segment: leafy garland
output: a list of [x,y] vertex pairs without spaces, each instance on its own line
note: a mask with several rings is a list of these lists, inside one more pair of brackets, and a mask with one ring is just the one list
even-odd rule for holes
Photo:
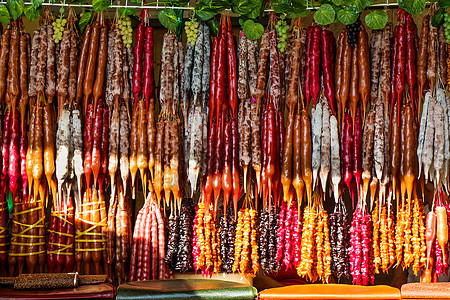
[[450,7],[450,0],[439,0],[436,4],[440,7],[435,13],[432,17],[432,25],[436,27],[438,27],[442,25],[444,25],[444,15],[446,11],[447,8]]
[[[249,39],[259,39],[265,30],[260,22],[266,8],[270,8],[285,18],[307,17],[311,11],[307,6],[311,7],[315,10],[314,19],[317,24],[324,25],[340,22],[345,25],[353,24],[358,18],[363,10],[376,3],[382,4],[381,0],[200,0],[193,8],[193,14],[197,19],[207,22],[213,33],[217,32],[219,24],[216,16],[226,10],[230,10],[239,16],[239,22],[244,32]],[[11,18],[17,20],[22,14],[31,21],[37,19],[43,12],[42,6],[43,0],[31,0],[31,5],[25,5],[23,0],[7,0],[5,4],[0,4],[0,22],[9,23]],[[167,6],[157,14],[160,22],[164,27],[175,31],[179,22],[175,9],[168,7],[184,7],[189,5],[189,0],[170,0],[162,2]],[[92,0],[92,9],[88,9],[79,19],[79,26],[81,33],[91,20],[93,13],[108,9],[111,4],[111,0]],[[387,12],[383,10],[374,10],[365,16],[366,25],[370,28],[375,30],[384,28],[388,20]],[[398,6],[413,15],[422,13],[428,2],[433,2],[437,0],[398,0]],[[435,27],[443,24],[445,11],[450,5],[450,0],[438,0],[437,4],[439,8],[433,16],[431,21]],[[123,17],[128,16],[137,16],[136,10],[124,7],[119,10],[119,14]],[[128,0],[132,4],[141,4],[141,0]],[[86,0],[74,0],[73,4],[75,5]],[[57,0],[50,0],[53,4]],[[150,6],[155,3],[146,3]]]
[[[240,15],[239,22],[242,27],[245,34],[251,40],[259,39],[265,30],[259,21],[263,15],[265,8],[271,8],[283,18],[307,17],[311,11],[307,7],[312,7],[315,11],[313,16],[316,23],[320,25],[328,25],[334,23],[340,22],[345,25],[353,24],[365,9],[376,3],[383,4],[378,0],[269,0],[201,0],[194,6],[194,16],[200,20],[208,22],[212,29],[217,28],[218,22],[214,17],[226,10],[230,10],[235,14]],[[387,11],[383,10],[374,10],[365,16],[366,25],[370,28],[376,30],[383,29],[386,25],[388,21]],[[422,13],[429,1],[425,0],[398,0],[398,6],[412,15],[416,15]],[[437,26],[444,22],[443,16],[446,8],[450,6],[450,0],[439,0],[437,5],[441,7],[438,11],[440,18],[440,23],[434,22],[433,24]],[[164,9],[159,14],[159,19],[164,26],[166,17],[172,18],[173,13],[171,9]],[[433,2],[438,0],[431,0]]]

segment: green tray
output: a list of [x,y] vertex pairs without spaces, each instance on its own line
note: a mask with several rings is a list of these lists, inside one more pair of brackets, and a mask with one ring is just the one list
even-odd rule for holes
[[123,284],[119,286],[116,299],[119,300],[138,300],[153,299],[158,300],[189,299],[208,300],[225,299],[248,300],[255,299],[257,295],[257,291],[254,287],[240,283],[217,280],[201,279],[174,279],[172,280],[161,280],[132,282]]

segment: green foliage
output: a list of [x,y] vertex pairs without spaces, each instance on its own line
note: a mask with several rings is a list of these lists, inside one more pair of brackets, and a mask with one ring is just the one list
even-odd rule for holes
[[398,0],[399,7],[402,8],[412,15],[416,15],[422,13],[426,6],[427,1],[425,0]]
[[260,23],[256,23],[252,20],[246,20],[243,26],[243,31],[247,38],[251,40],[256,40],[260,38],[263,34],[264,32],[264,28]]
[[195,16],[199,19],[205,21],[206,21],[214,17],[215,15],[220,13],[230,8],[230,5],[228,1],[220,0],[201,0],[200,2],[195,5]]
[[[248,38],[253,39],[259,39],[265,30],[260,22],[266,8],[272,9],[283,18],[307,17],[313,10],[315,23],[322,25],[326,25],[338,22],[347,25],[354,23],[362,12],[378,0],[200,0],[195,4],[193,14],[198,19],[206,22],[210,26],[212,35],[217,34],[219,26],[217,15],[227,10],[231,10],[235,14],[239,16],[239,22]],[[41,16],[43,10],[42,6],[43,0],[31,0],[31,5],[24,5],[24,0],[7,0],[5,4],[0,4],[0,22],[9,23],[11,18],[15,20],[23,15],[32,21]],[[428,3],[437,2],[438,9],[432,17],[432,25],[438,27],[443,25],[445,9],[450,7],[450,0],[398,0],[399,7],[414,15],[422,13]],[[175,31],[177,26],[177,16],[173,8],[189,5],[189,0],[162,0],[166,7],[158,13],[158,19],[163,26]],[[109,9],[111,4],[110,0],[92,0],[92,9],[87,8],[78,22],[80,32],[83,32],[93,17],[93,13]],[[365,22],[368,27],[374,30],[378,30],[384,28],[388,20],[386,11],[380,10],[375,10],[366,15]],[[123,7],[118,10],[121,17],[137,17],[139,10]],[[85,0],[69,0],[68,3],[90,3]],[[140,5],[141,0],[129,0],[131,4]],[[55,4],[58,0],[48,0]],[[152,5],[152,0],[147,5]]]
[[44,0],[31,0],[31,3],[34,8],[37,9],[42,5],[43,1]]
[[287,18],[305,17],[309,15],[310,11],[306,9],[306,0],[274,0],[276,1],[271,1],[272,6],[275,12],[280,14],[284,14]]
[[376,30],[383,29],[386,25],[388,21],[388,19],[387,12],[383,10],[376,10],[366,15],[365,20],[366,23],[368,27],[374,30]]
[[345,5],[359,12],[361,12],[367,7],[371,5],[377,1],[375,0],[347,0],[343,2],[345,3]]
[[69,4],[74,4],[72,5],[79,4],[87,4],[87,2],[86,2],[87,0],[73,0],[68,3]]
[[431,22],[432,25],[437,28],[443,25],[444,23],[444,17],[445,9],[443,8],[439,8],[432,17]]
[[210,8],[206,7],[203,7],[198,10],[196,8],[195,12],[195,16],[200,20],[206,21],[211,19],[218,14],[217,12]]
[[262,1],[260,0],[253,0],[249,1],[252,3],[252,8],[250,12],[244,15],[247,17],[251,19],[255,19],[259,17],[261,15],[262,11]]
[[438,0],[440,1],[436,1],[438,2],[438,6],[442,8],[446,8],[450,7],[450,0]]
[[43,10],[41,6],[36,9],[31,5],[27,5],[24,10],[24,14],[28,20],[32,22],[33,21],[39,17],[42,13]]
[[101,11],[106,10],[110,5],[110,0],[92,0],[92,4],[94,11],[98,12]]
[[332,3],[337,6],[340,6],[344,4],[344,0],[332,0]]
[[8,9],[9,13],[14,20],[16,20],[22,15],[24,8],[24,1],[22,0],[7,0],[6,5],[6,6]]
[[251,12],[253,8],[253,2],[255,1],[239,0],[231,0],[231,7],[233,12],[240,15],[245,15]]
[[246,21],[250,19],[249,18],[245,16],[240,16],[242,17],[239,17],[238,21],[241,27],[242,26],[243,26]]
[[334,8],[329,4],[324,4],[320,6],[320,7],[314,14],[314,19],[318,25],[327,25],[333,23],[335,20],[336,14]]
[[0,22],[9,24],[10,22],[10,14],[8,10],[5,5],[1,4],[0,5]]
[[89,23],[92,17],[92,13],[91,12],[87,12],[83,14],[79,20],[79,29],[81,33],[84,32],[84,31],[86,27]]
[[177,26],[177,17],[176,13],[173,9],[169,8],[165,8],[167,9],[161,10],[158,14],[158,18],[161,24],[168,29],[175,31]]
[[119,15],[123,18],[128,16],[132,16],[136,15],[136,11],[137,10],[133,9],[123,7],[119,9]]
[[345,25],[348,25],[354,23],[357,19],[359,15],[359,12],[353,9],[354,8],[345,7],[344,8],[337,11],[337,17],[338,21],[339,21]]
[[220,25],[218,20],[214,18],[207,21],[206,22],[207,24],[210,28],[210,32],[212,36],[216,36],[218,35],[219,27]]

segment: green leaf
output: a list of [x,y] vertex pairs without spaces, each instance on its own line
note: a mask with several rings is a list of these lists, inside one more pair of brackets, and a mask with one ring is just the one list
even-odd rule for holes
[[205,21],[209,20],[219,13],[217,12],[211,8],[205,8],[200,10],[195,9],[195,16],[199,19]]
[[[174,1],[166,1],[167,6],[168,5],[171,5],[175,7],[179,7],[186,6],[189,2],[189,0],[178,0]],[[152,1],[147,1],[150,2]]]
[[251,19],[255,19],[260,16],[261,12],[262,5],[262,1],[260,0],[253,0],[252,9],[249,13],[245,15],[247,17]]
[[87,0],[72,0],[74,1],[70,1],[69,4],[87,4]]
[[311,10],[307,9],[305,9],[305,10],[298,14],[298,16],[303,18],[309,16],[309,15],[311,12]]
[[439,0],[438,2],[438,6],[442,8],[446,8],[450,7],[450,0]]
[[288,12],[285,14],[282,15],[286,17],[286,18],[293,19],[299,16],[295,13],[293,12]]
[[123,7],[119,9],[119,15],[123,18],[129,16],[136,15],[136,11],[135,9],[131,9],[126,7]]
[[6,6],[8,9],[10,14],[14,20],[16,20],[22,15],[24,7],[24,3],[23,0],[7,0],[6,5]]
[[307,1],[305,0],[292,0],[292,6],[297,8],[298,6],[298,8],[302,7],[306,7],[307,3]]
[[282,14],[283,13],[288,12],[291,7],[288,5],[281,3],[282,4],[273,5],[274,12],[278,14]]
[[136,14],[132,15],[129,16],[133,23],[134,22],[139,22],[141,21],[140,17]]
[[335,11],[333,7],[329,4],[324,4],[320,6],[320,7],[314,14],[314,19],[318,25],[327,25],[333,23],[335,19]]
[[129,0],[130,3],[137,4],[141,4],[141,0]]
[[[206,6],[213,9],[214,10],[219,13],[223,12],[225,10],[230,8],[230,5],[228,1],[224,0],[216,0],[210,1],[212,0],[206,0]],[[199,4],[203,2],[201,1],[200,1]]]
[[346,7],[343,9],[341,9],[337,11],[337,19],[342,23],[345,25],[353,24],[358,18],[359,14],[356,10],[354,10],[351,8]]
[[240,0],[231,0],[231,3],[232,11],[237,14],[244,15],[251,12],[252,10],[252,1]]
[[161,24],[168,29],[175,31],[176,30],[177,22],[177,16],[174,10],[170,8],[165,8],[167,9],[161,10],[158,14],[158,18]]
[[365,21],[368,27],[374,30],[378,30],[383,29],[386,25],[388,21],[388,19],[387,12],[383,10],[374,10],[374,11],[365,16]]
[[367,7],[370,5],[374,4],[376,1],[377,0],[344,0],[345,6],[351,8],[359,12],[361,12]]
[[226,9],[230,8],[230,6],[228,2],[223,0],[201,0],[200,2],[195,5],[195,16],[201,20],[206,21],[210,19],[216,15],[217,14],[222,12]]
[[219,29],[220,24],[218,20],[214,19],[211,19],[206,22],[209,27],[210,27],[210,31],[212,36],[217,36]]
[[300,16],[304,17],[305,16],[309,15],[309,11],[307,11],[304,1],[300,0],[293,0],[292,3],[287,4],[285,3],[276,3],[275,6],[272,2],[272,6],[275,12],[275,13],[280,14],[286,15],[286,17],[290,18],[294,18]]
[[398,0],[399,7],[404,9],[409,13],[412,15],[416,15],[422,13],[426,6],[426,0]]
[[301,4],[297,4],[296,6],[290,6],[283,8],[283,15],[286,15],[287,18],[306,17],[310,14],[310,10],[307,9],[306,6],[305,6]]
[[305,8],[303,11],[299,12],[290,12],[286,13],[286,17],[293,19],[291,18],[301,17],[303,18],[308,16],[309,15],[311,11]]
[[178,38],[179,43],[180,42],[182,41],[183,25],[183,10],[178,8],[173,10],[175,11],[177,18],[177,23],[175,33]]
[[10,14],[8,10],[5,5],[1,4],[0,5],[0,22],[9,24],[10,22]]
[[365,0],[366,2],[366,7],[364,8],[366,8],[371,5],[375,4],[377,1],[378,0]]
[[[292,0],[292,8],[293,6],[292,12],[296,14],[297,17],[305,17],[309,15],[311,11],[306,8],[307,2],[306,4],[306,0]],[[292,13],[288,12],[288,15]]]
[[344,0],[332,0],[333,4],[337,5],[335,6],[340,6],[344,4]]
[[240,16],[238,20],[239,23],[241,27],[242,27],[247,20],[249,20],[249,18],[245,16]]
[[110,6],[110,1],[108,0],[92,0],[92,5],[95,11],[97,12],[105,10]]
[[81,33],[84,32],[84,31],[86,27],[90,21],[92,17],[92,13],[90,12],[86,12],[80,17],[79,24],[79,28]]
[[44,0],[31,0],[31,2],[32,6],[36,9],[40,7],[42,5],[43,1]]
[[260,23],[256,23],[252,20],[248,20],[244,23],[243,27],[243,31],[247,38],[251,40],[256,40],[260,38],[263,34],[264,32],[264,28]]
[[29,6],[25,6],[24,13],[24,14],[31,23],[33,21],[41,15],[43,10],[42,7],[38,7],[38,9],[36,9],[31,5],[27,5]]
[[445,9],[443,8],[439,8],[432,17],[431,22],[432,25],[437,28],[444,24],[444,17]]
[[213,7],[215,7],[218,11],[222,12],[227,9],[231,9],[231,6],[228,0],[216,0],[211,3],[213,3]]

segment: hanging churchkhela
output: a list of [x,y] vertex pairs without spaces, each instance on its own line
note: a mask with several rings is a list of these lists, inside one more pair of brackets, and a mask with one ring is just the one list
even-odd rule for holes
[[331,274],[339,279],[344,278],[350,275],[349,246],[350,239],[348,214],[341,198],[335,206],[334,212],[330,214],[329,221],[330,219],[330,240],[331,252],[330,254],[332,259],[331,264]]
[[187,174],[190,185],[191,196],[196,192],[199,179],[206,173],[206,166],[207,146],[208,98],[210,86],[210,61],[211,51],[210,42],[211,40],[209,27],[203,23],[194,22],[198,28],[198,34],[194,44],[187,43],[186,55],[184,61],[184,69],[181,83],[183,99],[182,108],[184,120],[185,136],[184,150],[187,170]]
[[[52,132],[53,123],[50,115],[46,114],[45,125],[43,118],[43,107],[37,108],[36,103],[42,104],[46,102],[44,98],[44,85],[48,103],[52,103],[56,79],[54,71],[55,47],[47,48],[47,42],[54,47],[54,42],[51,36],[47,41],[47,31],[52,32],[51,17],[46,10],[44,25],[36,32],[43,33],[44,38],[32,38],[36,56],[38,51],[42,60],[37,64],[37,58],[30,62],[28,52],[32,45],[31,37],[23,32],[23,25],[21,19],[16,20],[3,32],[1,60],[2,68],[0,79],[2,83],[1,96],[7,107],[3,122],[2,157],[1,195],[4,197],[11,193],[14,201],[11,244],[8,260],[10,277],[14,275],[17,262],[19,274],[23,272],[25,262],[30,273],[34,273],[37,265],[40,273],[44,271],[46,258],[44,214],[44,205],[47,201],[46,191],[47,183],[41,182],[43,171],[43,160],[45,160],[46,172],[54,173],[54,141],[46,144],[45,155],[43,151],[42,139],[44,128],[46,133]],[[40,79],[39,85],[34,84],[34,91],[28,89],[28,67],[29,63],[36,79],[38,74]],[[31,114],[30,127],[30,137],[27,138],[26,125],[28,106],[29,101],[33,106],[36,112]],[[48,75],[45,79],[45,70],[48,66]],[[53,186],[53,181],[49,181],[49,186]],[[49,151],[52,156],[45,157]],[[30,184],[31,180],[35,183],[34,187]],[[19,197],[20,188],[23,194]],[[49,172],[48,166],[53,167]],[[35,176],[39,181],[33,180]],[[5,205],[1,208],[7,209]]]
[[[254,96],[257,105],[255,108],[260,116],[262,130],[261,131],[261,149],[253,148],[253,168],[255,172],[258,195],[262,196],[263,204],[263,210],[259,226],[260,230],[266,234],[268,238],[260,237],[260,241],[261,257],[261,266],[264,272],[278,271],[279,267],[277,260],[277,230],[279,224],[272,214],[276,214],[278,218],[279,205],[282,192],[280,178],[281,171],[280,166],[281,155],[277,153],[276,149],[280,149],[284,142],[284,126],[283,115],[280,109],[284,107],[284,97],[281,97],[281,85],[280,87],[281,74],[284,74],[284,70],[279,66],[284,66],[284,62],[281,64],[281,56],[277,46],[277,32],[275,27],[276,17],[275,13],[270,15],[269,29],[265,31],[262,37],[259,58],[256,86]],[[259,129],[253,129],[257,124],[252,124],[252,135],[258,134]],[[259,144],[259,136],[256,140],[252,136],[252,144]],[[269,73],[269,83],[266,88],[266,81]],[[258,111],[261,104],[262,110]],[[262,154],[260,158],[258,154]],[[252,114],[254,110],[252,107]]]
[[[389,21],[383,29],[368,31],[359,19],[334,36],[328,27],[316,24],[303,28],[301,18],[287,20],[270,11],[268,25],[259,41],[252,41],[244,29],[234,38],[230,15],[222,14],[216,38],[207,23],[192,18],[184,24],[188,43],[185,52],[180,38],[170,29],[163,38],[160,80],[155,80],[156,50],[148,9],[142,9],[133,46],[131,18],[117,15],[109,22],[101,12],[93,16],[79,40],[73,11],[54,19],[47,9],[32,37],[25,32],[20,18],[5,26],[0,38],[0,103],[4,112],[1,119],[0,236],[0,273],[51,272],[106,273],[115,282],[171,278],[173,272],[238,273],[247,278],[256,276],[260,268],[264,274],[293,270],[310,282],[351,279],[354,284],[373,285],[376,274],[387,273],[394,267],[410,268],[425,282],[433,282],[448,271],[448,171],[450,158],[448,82],[449,57],[445,26],[435,27],[429,14],[423,18],[420,35],[411,15],[399,8],[396,27]],[[45,217],[44,206],[50,204],[50,215]],[[423,213],[427,202],[430,213]],[[143,207],[135,207],[143,199]]]
[[[223,195],[224,219],[228,217],[226,213],[230,196],[232,196],[233,214],[236,219],[237,211],[237,203],[240,191],[239,172],[239,142],[237,118],[238,89],[236,63],[236,54],[234,48],[234,38],[231,31],[231,22],[228,16],[222,16],[219,35],[214,39],[211,57],[211,66],[212,72],[210,78],[210,99],[208,103],[210,118],[206,172],[206,176],[203,186],[203,195],[198,206],[194,223],[197,230],[194,230],[194,270],[201,269],[204,274],[208,274],[219,271],[224,253],[220,253],[220,243],[215,214],[218,207],[218,201],[223,189]],[[207,224],[204,233],[201,224]],[[228,79],[228,94],[225,88]],[[198,238],[202,235],[206,236],[204,240]],[[229,243],[228,247],[234,247],[233,243]],[[247,272],[243,268],[240,272]],[[250,253],[245,251],[245,255]],[[228,261],[227,265],[231,265]]]
[[[159,205],[160,201],[173,213],[182,207],[181,197],[183,190],[180,177],[185,178],[183,165],[184,157],[180,155],[182,130],[181,121],[178,116],[178,112],[182,90],[180,86],[182,75],[183,48],[175,35],[170,32],[165,33],[163,44],[160,99],[161,109],[160,116],[155,127],[155,101],[153,75],[153,30],[148,24],[148,17],[145,9],[142,15],[143,20],[139,24],[137,35],[137,42],[134,53],[133,80],[133,92],[135,99],[135,104],[132,116],[130,136],[130,150],[128,164],[131,175],[133,199],[135,194],[135,187],[137,171],[139,171],[144,193],[147,194],[147,187],[148,169],[150,173],[150,178],[146,200],[137,217],[133,235],[133,242],[131,252],[131,265],[129,275],[129,281],[156,279],[168,279],[171,275],[171,271],[164,261],[166,257],[165,248],[165,223]],[[123,183],[127,182],[128,171],[123,170],[121,165],[121,172]],[[185,265],[180,267],[189,269],[189,257],[179,258],[185,260]],[[187,251],[185,245],[182,251]],[[143,69],[141,64],[143,55]]]
[[234,247],[234,260],[232,270],[234,272],[238,271],[242,276],[246,277],[250,276],[254,277],[259,269],[259,257],[257,235],[257,219],[258,215],[256,210],[253,206],[253,199],[250,199],[251,191],[244,200],[243,206],[238,213],[238,216],[236,226],[236,235]]
[[[162,199],[165,204],[171,207],[179,207],[181,203],[181,194],[182,188],[180,184],[180,177],[183,175],[182,158],[179,150],[181,145],[180,140],[181,127],[178,115],[178,111],[180,96],[180,80],[181,76],[178,61],[179,49],[175,34],[167,32],[164,37],[164,51],[162,57],[163,61],[162,65],[161,84],[163,87],[160,93],[161,111],[157,126],[155,164],[153,182],[154,190],[158,201]],[[130,169],[132,175],[133,173],[132,162],[133,152],[130,155]],[[133,143],[133,136],[130,141]],[[131,146],[132,151],[134,146]]]
[[[101,270],[106,271],[106,224],[107,220],[105,198],[102,188],[106,173],[107,167],[109,124],[109,108],[104,106],[104,90],[105,72],[108,53],[108,28],[105,23],[103,13],[99,13],[92,26],[88,25],[81,47],[79,68],[77,75],[77,85],[76,96],[73,102],[74,108],[71,113],[64,108],[60,121],[60,129],[61,151],[61,161],[65,162],[65,156],[69,157],[70,167],[61,169],[60,175],[57,174],[59,186],[67,178],[77,178],[77,185],[75,219],[75,246],[77,250],[75,256],[78,272],[83,262],[86,274],[90,273],[92,261],[95,274],[100,274]],[[79,117],[84,116],[84,129],[83,136],[81,136]],[[69,128],[72,123],[72,132]],[[104,265],[100,266],[103,259]],[[81,179],[84,174],[84,181]]]
[[[430,86],[430,90],[425,93],[424,100],[421,109],[420,125],[418,139],[417,153],[419,168],[419,174],[421,181],[427,182],[429,178],[437,186],[442,185],[447,186],[448,182],[448,169],[450,154],[448,115],[448,100],[444,89],[446,84],[447,70],[447,59],[446,42],[442,26],[439,30],[432,26],[428,16],[426,16],[422,25],[422,31],[421,36],[428,34],[429,43],[420,43],[419,53],[424,52],[424,61],[418,61],[418,76],[421,80],[419,82],[419,90],[423,89],[425,79]],[[426,69],[426,79],[425,76],[425,67]]]
[[331,246],[329,238],[328,219],[328,215],[326,211],[323,207],[323,200],[319,197],[319,193],[315,191],[315,196],[307,204],[304,211],[303,220],[303,227],[301,241],[301,260],[297,267],[297,272],[299,276],[305,277],[313,282],[319,279],[323,282],[328,282],[331,275],[331,266],[332,262],[331,255]]
[[[52,154],[54,141],[51,129],[44,130],[44,158],[51,154],[51,160],[56,159],[53,168],[46,168],[45,174],[49,183],[53,182],[53,206],[50,220],[49,241],[47,252],[47,264],[49,271],[60,273],[64,267],[67,272],[72,272],[75,263],[74,252],[74,199],[71,192],[74,185],[75,171],[79,164],[75,164],[75,149],[78,154],[82,145],[81,134],[82,130],[79,110],[71,110],[71,104],[75,101],[76,93],[77,59],[78,47],[78,37],[74,28],[74,12],[70,10],[67,24],[61,40],[55,40],[60,46],[57,55],[57,78],[56,93],[58,105],[58,114],[51,113],[51,106],[44,107],[44,119],[45,129],[54,126],[50,122],[57,122],[56,139],[56,157]],[[56,183],[52,181],[53,172],[56,172]]]
[[[193,254],[192,243],[195,209],[193,205],[193,199],[183,199],[181,206],[181,210],[179,215],[173,214],[169,217],[168,226],[167,241],[166,245],[167,249],[165,255],[164,261],[172,271],[182,272],[186,272],[193,269],[192,260],[193,262]],[[221,235],[221,243],[223,239]],[[222,225],[221,228],[225,228]]]
[[[390,191],[389,197],[386,199],[379,198],[375,200],[375,205],[372,212],[373,232],[373,249],[375,274],[377,274],[381,272],[387,273],[390,267],[394,265],[396,261],[395,250],[395,231],[394,227],[395,223],[391,199],[393,194]],[[420,222],[420,218],[416,221]]]
[[[108,35],[107,52],[107,66],[105,72],[105,106],[103,110],[104,118],[103,131],[110,134],[102,135],[102,149],[101,170],[99,176],[99,191],[103,191],[102,187],[109,177],[111,184],[111,191],[106,226],[102,227],[105,234],[104,242],[106,253],[107,272],[113,279],[115,274],[119,284],[126,278],[126,265],[130,256],[129,252],[130,248],[132,227],[131,223],[132,215],[129,201],[128,184],[127,180],[129,172],[128,166],[129,140],[129,131],[128,110],[131,104],[131,67],[133,63],[132,54],[133,50],[128,43],[126,32],[128,19],[119,17],[117,13]],[[118,172],[119,158],[120,156],[120,172]]]
[[[276,256],[278,264],[287,269],[291,267],[296,267],[300,261],[301,214],[300,209],[302,198],[294,195],[294,189],[292,188],[293,176],[292,164],[293,160],[294,132],[294,117],[297,104],[297,97],[299,82],[301,56],[305,54],[304,46],[306,41],[306,30],[300,27],[301,23],[297,21],[294,24],[291,41],[292,47],[288,48],[287,54],[292,55],[292,59],[287,63],[286,68],[292,71],[292,78],[289,82],[287,91],[286,104],[288,108],[288,117],[285,134],[283,149],[282,153],[281,182],[283,190],[283,199],[281,206],[277,231],[277,252]],[[298,166],[294,163],[294,170]]]

